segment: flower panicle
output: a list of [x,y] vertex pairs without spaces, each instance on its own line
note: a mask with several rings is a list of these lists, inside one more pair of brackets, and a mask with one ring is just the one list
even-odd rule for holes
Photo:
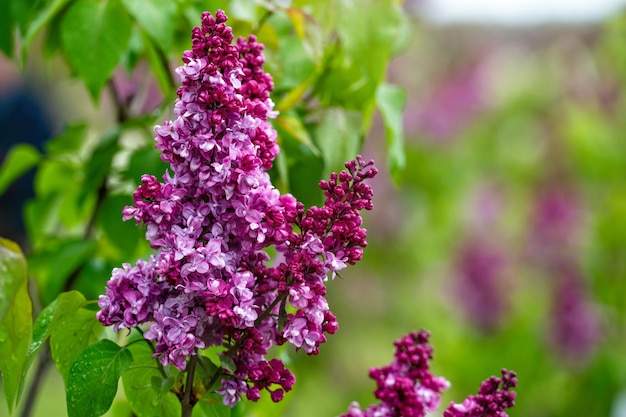
[[340,417],[424,417],[428,413],[435,411],[439,405],[442,392],[449,388],[450,384],[445,378],[434,376],[430,371],[430,362],[433,357],[433,350],[429,342],[429,333],[423,330],[417,332],[411,332],[394,343],[395,349],[394,359],[389,366],[370,369],[370,377],[376,381],[377,387],[374,393],[379,403],[362,410],[357,403],[353,403],[346,414]]
[[501,369],[502,378],[492,376],[482,382],[477,395],[470,395],[460,404],[451,403],[449,407],[444,411],[443,417],[506,417],[509,415],[503,410],[513,407],[515,403],[516,393],[512,389],[518,387],[518,380],[515,372]]
[[[133,195],[134,205],[123,209],[123,219],[146,225],[146,237],[154,251],[149,259],[115,268],[99,303],[98,320],[116,330],[145,326],[144,337],[155,344],[155,356],[164,365],[173,365],[183,371],[190,357],[202,349],[212,346],[224,346],[222,354],[235,366],[220,370],[223,403],[233,407],[243,396],[255,402],[264,390],[277,402],[294,386],[295,378],[279,359],[265,359],[271,346],[289,343],[309,354],[317,354],[327,335],[336,332],[338,325],[325,297],[328,277],[361,259],[367,236],[359,212],[372,209],[372,189],[364,182],[377,174],[373,162],[359,157],[347,163],[345,170],[320,183],[326,197],[323,207],[307,209],[290,194],[282,195],[272,184],[268,172],[278,152],[277,134],[267,119],[277,116],[269,94],[273,88],[271,76],[263,71],[263,46],[252,36],[235,40],[224,13],[218,10],[215,14],[203,13],[201,26],[192,30],[192,48],[182,54],[183,65],[176,70],[181,80],[174,106],[175,119],[155,127],[156,147],[169,168],[161,179],[145,174]],[[274,246],[278,255],[272,263],[266,250]]]
[[[370,370],[370,377],[376,381],[377,387],[373,393],[380,402],[363,409],[355,401],[350,405],[348,411],[339,417],[424,417],[436,410],[440,403],[442,392],[450,387],[450,383],[444,378],[435,376],[430,372],[430,362],[433,358],[433,349],[429,342],[429,333],[423,330],[411,332],[394,343],[395,349],[394,359],[390,365]],[[477,395],[471,395],[461,404],[452,403],[444,412],[443,417],[508,417],[504,410],[513,406],[516,394],[512,389],[517,387],[518,381],[514,372],[502,368],[502,378],[493,376],[482,382]]]

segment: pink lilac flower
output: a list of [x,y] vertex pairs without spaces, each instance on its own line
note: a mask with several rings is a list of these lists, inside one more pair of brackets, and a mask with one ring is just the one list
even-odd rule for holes
[[424,417],[428,413],[435,411],[439,405],[442,391],[449,388],[450,384],[446,379],[432,375],[430,371],[430,361],[433,357],[432,348],[428,343],[429,335],[426,331],[422,331],[409,333],[394,343],[396,348],[393,362],[388,366],[370,369],[370,377],[376,381],[377,387],[374,394],[381,402],[362,410],[358,403],[352,403],[347,413],[340,417]]
[[[361,259],[366,237],[359,211],[372,209],[372,191],[364,182],[378,173],[372,162],[359,157],[345,164],[347,169],[318,184],[325,194],[324,206],[306,209],[290,194],[283,195],[272,185],[267,172],[279,150],[275,131],[267,119],[276,116],[269,94],[273,87],[272,79],[263,69],[262,45],[253,36],[235,41],[224,12],[218,10],[214,16],[207,12],[202,15],[202,25],[192,30],[192,49],[184,52],[183,65],[176,70],[182,82],[174,108],[176,119],[155,127],[157,148],[170,169],[160,179],[144,174],[141,184],[134,193],[134,205],[123,209],[123,219],[146,225],[146,237],[155,253],[148,260],[114,270],[105,295],[100,297],[98,319],[116,330],[141,326],[149,327],[143,336],[155,343],[156,355],[163,365],[173,365],[184,371],[189,357],[208,346],[224,346],[223,355],[234,363],[234,370],[221,369],[223,402],[233,407],[243,395],[254,401],[259,399],[261,390],[266,390],[274,401],[280,401],[295,382],[294,376],[279,359],[265,360],[268,348],[288,342],[310,354],[316,354],[328,334],[333,334],[338,326],[325,297],[327,280],[343,268]],[[266,250],[273,246],[278,256],[272,265]]]
[[517,387],[518,383],[515,372],[509,371],[502,369],[502,378],[493,376],[482,382],[477,395],[471,395],[460,404],[451,403],[449,407],[444,411],[443,417],[507,417],[505,409],[513,407],[516,393],[510,389]]

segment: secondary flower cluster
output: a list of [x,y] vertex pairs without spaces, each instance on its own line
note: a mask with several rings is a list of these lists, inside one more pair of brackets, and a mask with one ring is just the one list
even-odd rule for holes
[[[442,391],[450,387],[450,383],[442,377],[435,377],[430,372],[430,361],[433,357],[433,348],[428,344],[429,333],[423,330],[417,333],[413,332],[394,342],[396,348],[393,362],[389,366],[370,369],[370,377],[376,381],[377,387],[373,394],[382,402],[362,410],[357,402],[353,403],[346,414],[340,417],[424,417],[428,414],[434,412],[439,405]],[[481,384],[478,395],[471,395],[461,404],[452,403],[444,412],[443,417],[506,417],[505,409],[513,406],[516,394],[510,390],[518,385],[515,373],[502,369],[502,378],[490,377]]]
[[[269,94],[273,87],[272,79],[263,69],[262,47],[253,36],[233,42],[233,33],[222,10],[214,15],[204,12],[201,27],[193,28],[193,47],[183,55],[184,65],[177,69],[182,82],[174,108],[176,119],[156,127],[156,145],[170,168],[161,180],[146,174],[134,195],[134,205],[124,208],[123,217],[147,225],[146,236],[155,252],[149,259],[115,269],[99,304],[98,318],[104,325],[113,325],[116,330],[144,325],[149,328],[143,336],[156,343],[156,355],[164,365],[171,364],[184,371],[189,357],[210,346],[224,346],[223,355],[235,365],[221,370],[223,402],[233,407],[243,394],[254,401],[259,399],[261,389],[269,391],[273,400],[278,402],[292,387],[296,379],[279,359],[266,360],[265,355],[272,345],[288,342],[310,354],[316,354],[321,343],[338,328],[325,296],[327,278],[360,259],[366,242],[359,211],[372,208],[372,191],[363,181],[377,174],[372,161],[367,162],[360,158],[346,163],[346,170],[319,184],[325,195],[324,206],[307,209],[291,195],[282,195],[273,187],[267,172],[278,152],[275,131],[267,119],[276,116]],[[277,255],[272,264],[266,250],[273,246]]]
[[502,378],[493,376],[481,383],[477,396],[470,395],[463,403],[459,404],[451,403],[448,409],[444,411],[443,417],[508,417],[504,409],[513,407],[516,394],[510,389],[517,387],[518,381],[514,372],[501,369]]
[[356,402],[351,405],[347,413],[341,417],[423,417],[428,413],[435,411],[439,405],[441,393],[451,385],[445,378],[433,376],[430,372],[430,361],[433,357],[433,349],[428,343],[429,335],[426,331],[422,330],[417,333],[413,332],[394,342],[396,348],[393,362],[388,366],[380,368],[371,368],[370,377],[376,381],[377,387],[374,393],[381,403],[362,410]]

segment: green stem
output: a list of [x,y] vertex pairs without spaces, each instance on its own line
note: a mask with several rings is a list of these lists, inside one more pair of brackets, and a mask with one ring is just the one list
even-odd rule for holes
[[38,394],[50,364],[52,363],[51,358],[51,352],[49,343],[46,340],[40,354],[40,359],[38,363],[33,377],[33,381],[28,390],[24,403],[24,408],[21,410],[20,417],[30,417],[35,405]]
[[195,399],[192,399],[193,384],[194,380],[195,369],[197,361],[197,354],[193,354],[190,358],[187,367],[187,375],[182,401],[181,403],[182,409],[181,417],[191,417],[192,415],[193,406],[195,405]]
[[285,293],[280,294],[272,303],[255,321],[255,325],[257,325],[261,323],[264,319],[270,315],[272,310],[281,302],[285,299],[288,294],[288,292],[283,292]]
[[274,13],[273,11],[269,10],[268,9],[260,19],[256,26],[254,27],[252,31],[255,35],[259,32],[261,28],[266,22]]
[[223,374],[222,368],[221,367],[217,369],[209,381],[206,388],[210,390],[213,386]]

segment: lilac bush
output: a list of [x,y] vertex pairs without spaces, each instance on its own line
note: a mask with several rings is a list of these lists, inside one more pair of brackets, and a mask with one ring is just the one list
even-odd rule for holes
[[[317,354],[320,345],[339,328],[326,299],[326,280],[360,259],[367,241],[359,211],[372,209],[372,191],[364,181],[373,177],[377,171],[372,162],[359,157],[345,164],[347,169],[319,183],[325,195],[324,206],[307,209],[290,194],[281,194],[272,184],[268,172],[279,150],[274,129],[268,120],[276,115],[269,94],[273,87],[272,77],[263,71],[262,45],[252,36],[234,41],[223,11],[217,11],[214,16],[207,12],[202,15],[202,25],[192,31],[193,47],[183,54],[184,65],[176,70],[182,82],[174,108],[176,119],[156,127],[156,145],[169,168],[161,180],[146,174],[134,195],[134,206],[125,207],[122,216],[147,226],[146,237],[154,251],[150,258],[115,269],[99,302],[98,320],[116,329],[144,328],[144,338],[155,343],[155,356],[163,364],[192,372],[198,350],[214,346],[222,347],[222,365],[213,377],[225,404],[232,407],[244,396],[255,402],[266,389],[274,401],[280,401],[296,380],[280,359],[265,359],[270,347],[288,342],[309,354]],[[267,248],[274,248],[275,257],[271,260]]]

